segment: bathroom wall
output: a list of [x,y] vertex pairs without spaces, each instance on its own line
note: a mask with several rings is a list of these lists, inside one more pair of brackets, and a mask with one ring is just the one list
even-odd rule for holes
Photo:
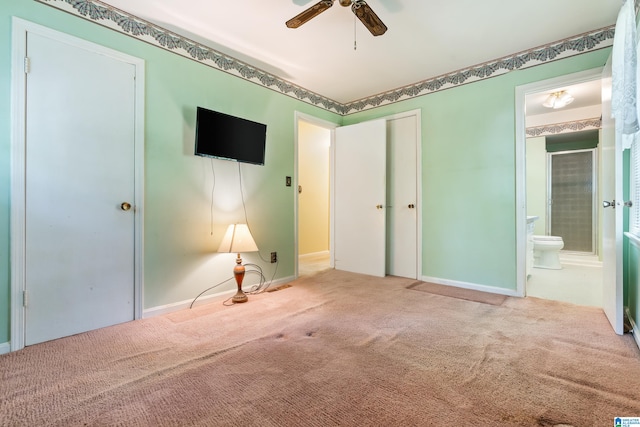
[[534,235],[546,235],[547,206],[547,175],[546,138],[544,137],[526,138],[526,174],[527,196],[526,200],[527,206],[527,216],[537,216],[540,218],[535,222]]

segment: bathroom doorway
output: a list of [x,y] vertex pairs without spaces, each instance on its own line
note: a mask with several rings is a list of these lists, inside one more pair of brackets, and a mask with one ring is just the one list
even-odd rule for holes
[[[537,217],[532,234],[563,237],[564,246],[559,255],[562,269],[529,268],[522,290],[524,295],[591,306],[602,307],[602,284],[601,235],[596,204],[600,197],[598,185],[601,175],[598,169],[600,124],[602,112],[601,101],[601,81],[599,72],[579,74],[573,81],[570,75],[555,86],[541,84],[541,90],[526,94],[524,119],[526,136],[524,144],[525,167],[523,192],[527,218]],[[569,92],[574,101],[562,108],[548,108],[542,105],[553,93]]]

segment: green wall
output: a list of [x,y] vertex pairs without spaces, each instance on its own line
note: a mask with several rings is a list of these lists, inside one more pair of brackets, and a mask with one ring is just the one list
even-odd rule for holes
[[[268,130],[265,166],[241,164],[247,215],[262,256],[266,260],[271,251],[278,251],[279,263],[276,279],[294,275],[294,234],[293,187],[285,187],[285,176],[294,176],[294,113],[298,111],[337,123],[343,119],[339,116],[163,50],[32,0],[0,1],[0,344],[9,341],[9,315],[10,276],[9,247],[11,18],[16,16],[143,59],[146,63],[144,249],[144,308],[156,307],[190,299],[206,288],[232,276],[234,254],[214,254],[227,223],[245,221],[239,186],[238,164],[193,156],[194,128],[196,106],[206,107],[267,124]],[[262,262],[257,254],[247,254],[244,260],[261,264],[270,278],[276,265]],[[216,183],[211,210],[213,182],[212,167],[215,171]],[[230,283],[219,289],[232,289],[235,285]]]
[[[9,341],[9,200],[11,16],[17,16],[90,41],[142,58],[146,61],[146,105],[144,250],[145,272],[144,307],[155,307],[191,298],[204,289],[230,276],[231,257],[214,253],[226,223],[245,220],[238,185],[238,166],[232,162],[212,161],[192,156],[196,105],[200,105],[268,124],[266,166],[241,165],[249,221],[264,258],[272,251],[278,251],[280,262],[276,277],[288,277],[294,273],[294,216],[292,187],[284,187],[284,177],[294,173],[294,110],[334,122],[349,124],[418,108],[422,110],[423,226],[423,276],[510,289],[516,287],[515,220],[515,86],[604,65],[609,49],[570,58],[363,112],[341,117],[242,80],[31,0],[13,0],[0,2],[0,343]],[[246,256],[248,262],[260,262],[268,275],[273,273],[272,266],[261,262],[257,256]],[[212,165],[217,176],[211,217]]]
[[516,286],[515,178],[515,87],[522,85],[580,71],[604,66],[611,49],[598,51],[522,70],[514,71],[501,76],[347,116],[345,125],[414,109],[422,109],[422,124],[423,276],[515,290]]

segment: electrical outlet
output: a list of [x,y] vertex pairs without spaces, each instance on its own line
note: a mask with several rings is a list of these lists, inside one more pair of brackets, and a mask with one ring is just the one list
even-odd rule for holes
[[277,261],[277,252],[271,252],[271,263],[276,263]]

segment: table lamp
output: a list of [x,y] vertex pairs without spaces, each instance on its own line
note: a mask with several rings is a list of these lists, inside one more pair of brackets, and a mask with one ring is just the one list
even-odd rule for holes
[[237,253],[236,264],[233,270],[238,289],[236,294],[232,298],[233,303],[240,303],[247,302],[248,298],[242,290],[242,283],[245,273],[245,268],[242,264],[241,252],[257,252],[258,248],[251,234],[247,224],[233,224],[228,227],[217,252],[228,253]]

